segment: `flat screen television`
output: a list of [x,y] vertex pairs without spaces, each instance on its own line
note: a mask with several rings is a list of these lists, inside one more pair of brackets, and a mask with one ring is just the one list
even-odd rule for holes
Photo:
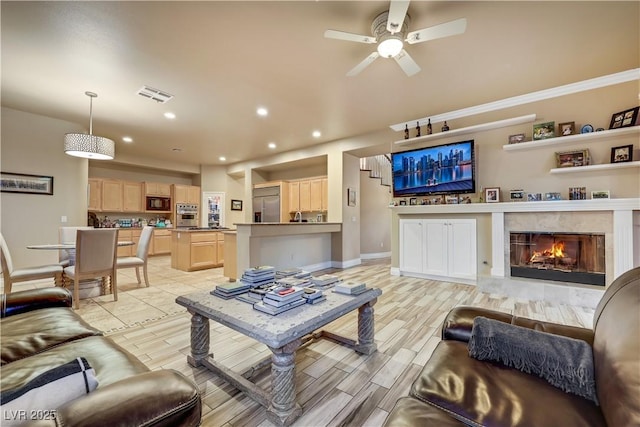
[[439,194],[470,193],[475,193],[475,169],[474,140],[468,140],[459,142],[434,146],[394,153],[392,155],[393,193],[394,197],[411,196],[423,196]]

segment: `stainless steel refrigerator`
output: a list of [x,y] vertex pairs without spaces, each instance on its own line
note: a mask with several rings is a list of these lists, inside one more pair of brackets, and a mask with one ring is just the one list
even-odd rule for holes
[[279,187],[266,187],[262,188],[257,188],[253,190],[253,204],[254,222],[280,222],[280,191]]

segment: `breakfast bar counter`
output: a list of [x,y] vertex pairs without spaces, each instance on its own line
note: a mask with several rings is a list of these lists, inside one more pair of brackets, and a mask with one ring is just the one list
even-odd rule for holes
[[237,277],[241,277],[243,272],[248,268],[260,265],[270,265],[280,268],[298,267],[312,271],[331,267],[332,253],[332,237],[341,233],[342,223],[322,222],[291,222],[289,223],[240,223],[234,224],[236,227],[237,263],[236,267]]

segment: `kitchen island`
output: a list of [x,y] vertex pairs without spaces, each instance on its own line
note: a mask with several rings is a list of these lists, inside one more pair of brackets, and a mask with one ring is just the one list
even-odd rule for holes
[[233,224],[237,227],[236,238],[236,265],[237,277],[241,277],[243,272],[248,268],[263,265],[271,265],[277,268],[284,268],[299,267],[311,272],[332,267],[332,250],[334,237],[339,238],[342,228],[342,223],[316,222],[291,222],[289,223],[257,223]]
[[224,264],[224,236],[222,230],[205,228],[199,229],[192,229],[178,228],[172,229],[171,244],[171,267],[177,269],[184,271],[192,271],[219,267]]

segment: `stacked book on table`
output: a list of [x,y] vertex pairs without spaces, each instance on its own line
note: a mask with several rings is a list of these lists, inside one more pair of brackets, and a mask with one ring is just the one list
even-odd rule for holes
[[311,281],[314,287],[321,289],[326,289],[332,286],[337,283],[341,280],[338,276],[326,274],[325,275],[311,277]]
[[274,282],[275,278],[275,267],[271,266],[259,266],[257,267],[249,268],[245,270],[240,280],[248,284],[253,287]]
[[281,278],[293,276],[300,273],[302,271],[301,269],[296,267],[294,267],[290,268],[280,269],[276,270],[275,275],[276,280]]
[[259,311],[272,315],[276,315],[284,312],[304,304],[308,301],[302,296],[304,293],[304,289],[299,287],[277,287],[266,292],[263,297],[262,301],[258,302],[253,305],[253,308]]
[[349,281],[344,281],[346,282],[341,282],[336,284],[333,290],[334,293],[338,293],[352,295],[358,295],[368,290],[365,283]]
[[311,304],[316,304],[326,300],[326,296],[324,295],[322,290],[310,288],[304,288],[304,292],[302,296],[306,301],[306,303]]
[[294,286],[301,287],[307,287],[312,284],[308,278],[296,278],[292,276],[286,277],[276,279],[275,283],[284,287],[290,287]]
[[246,293],[250,288],[251,290],[251,285],[241,282],[231,282],[217,285],[215,289],[209,293],[213,295],[220,297],[224,299],[231,299],[236,297],[241,294]]

